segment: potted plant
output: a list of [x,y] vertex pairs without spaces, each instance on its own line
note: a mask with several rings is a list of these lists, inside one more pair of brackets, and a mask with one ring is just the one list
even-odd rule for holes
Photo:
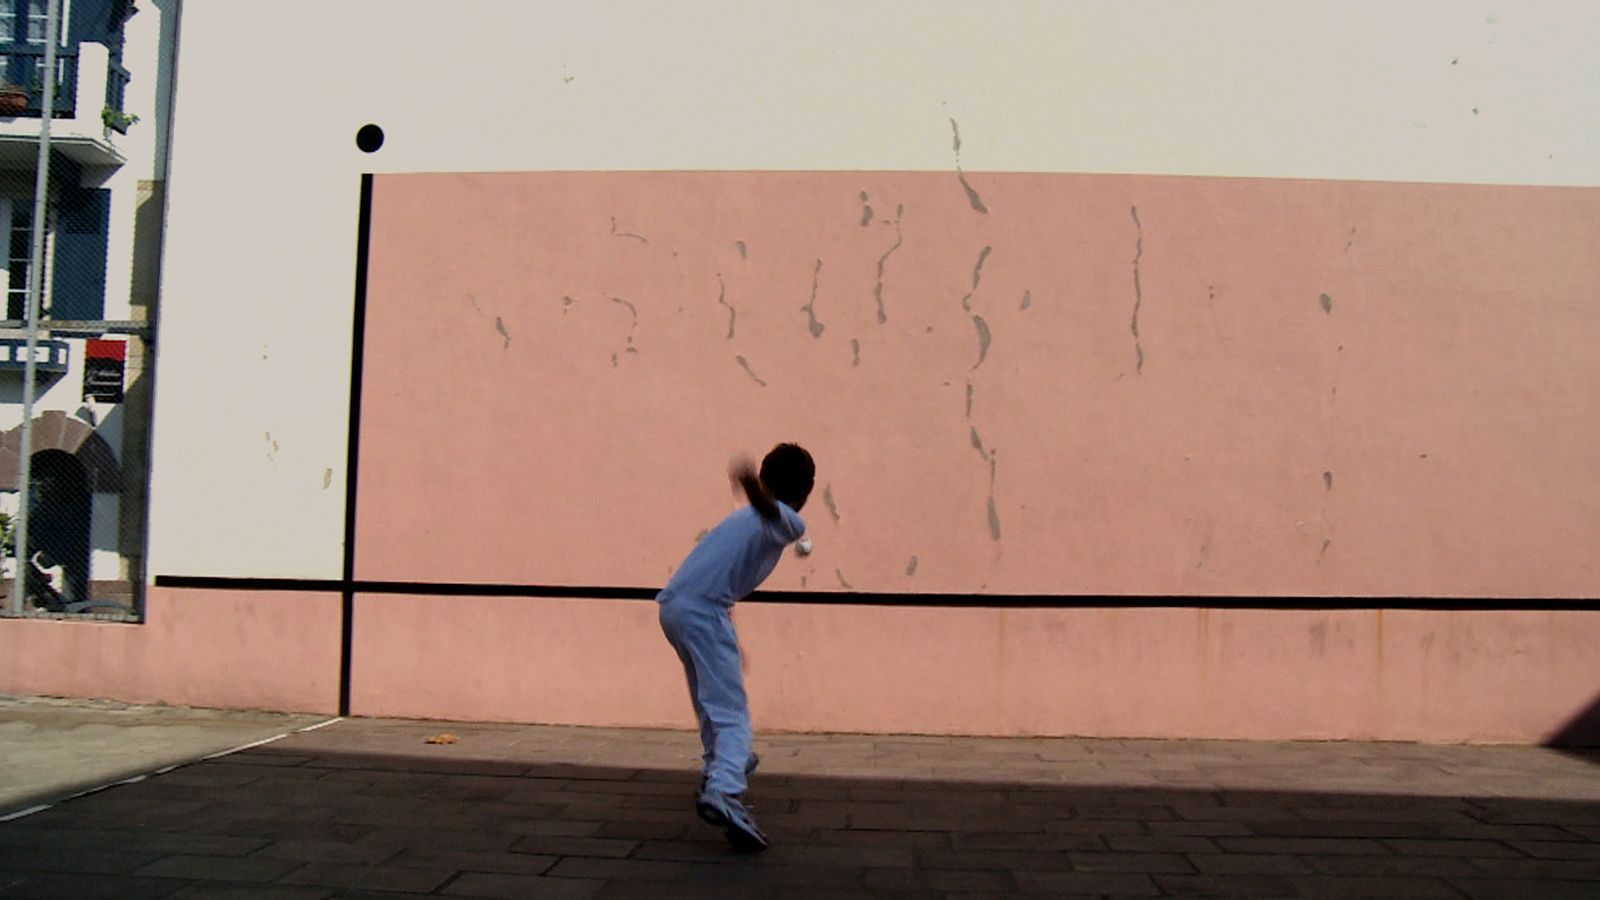
[[26,88],[9,82],[0,84],[0,116],[13,117],[23,114],[29,108],[30,95]]

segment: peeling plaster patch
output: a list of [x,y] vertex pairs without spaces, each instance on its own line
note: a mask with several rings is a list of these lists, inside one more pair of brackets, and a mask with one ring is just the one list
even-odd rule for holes
[[846,579],[841,570],[836,568],[835,573],[840,585],[846,589],[852,589],[851,584]]
[[969,426],[970,440],[971,444],[987,462],[989,458],[989,454],[983,443],[980,435],[975,426]]
[[747,248],[745,242],[738,240],[735,245],[740,255],[741,259],[747,259]]
[[700,542],[709,534],[709,529],[703,528],[694,536],[694,543],[698,544]]
[[823,498],[826,507],[835,523],[840,522],[840,516],[836,502],[831,491],[831,483],[825,486]]
[[735,357],[737,362],[750,376],[754,380],[762,387],[766,387],[767,383],[752,371],[745,357],[740,354]]
[[991,343],[991,335],[990,330],[986,322],[981,316],[973,315],[972,319],[978,333],[979,345],[979,354],[977,362],[973,367],[974,371],[981,366],[985,360]]
[[562,312],[564,316],[575,302],[571,296],[567,295],[563,295],[562,300]]
[[619,366],[619,355],[614,352],[611,356],[611,363],[615,369]]
[[966,417],[970,419],[972,412],[974,397],[974,386],[970,381],[966,385],[966,398],[965,413]]
[[985,247],[978,251],[978,262],[973,267],[973,290],[966,291],[966,295],[962,299],[962,308],[969,312],[973,311],[973,295],[978,292],[978,284],[984,276],[984,265],[989,257],[990,251],[994,250],[994,247]]
[[1331,471],[1324,471],[1322,476],[1325,484],[1325,490],[1331,490],[1333,486],[1333,475]]
[[918,557],[915,555],[911,555],[906,571],[906,576],[914,576],[918,566]]
[[965,193],[972,208],[979,213],[987,214],[988,211],[977,192],[966,179],[960,161],[961,138],[958,124],[954,118],[950,118],[953,136],[953,150],[955,157],[958,179]]
[[880,324],[886,323],[887,317],[882,295],[884,274],[887,261],[900,247],[903,241],[903,233],[901,225],[903,214],[903,203],[897,206],[896,217],[893,223],[896,230],[896,241],[879,259],[877,269],[877,279],[874,290],[874,296],[876,301],[878,320]]
[[645,244],[649,243],[648,239],[639,234],[628,232],[623,232],[618,230],[617,221],[615,217],[611,217],[610,222],[610,233],[616,237],[636,240]]
[[1325,314],[1331,314],[1332,305],[1332,299],[1328,293],[1322,293],[1319,297],[1319,302]]
[[859,224],[863,227],[870,225],[874,217],[874,213],[869,201],[869,194],[865,191],[860,192],[860,199],[863,205],[863,210],[861,219]]
[[727,308],[729,312],[728,328],[726,339],[731,340],[735,335],[736,309],[725,301],[725,286],[720,271],[717,275],[719,286],[719,292],[717,300],[719,304]]
[[1318,558],[1319,563],[1326,554],[1331,545],[1331,540],[1325,539],[1322,543]]
[[853,356],[852,366],[860,366],[860,343],[858,339],[852,339],[851,344]]
[[266,455],[269,460],[275,462],[275,455],[279,449],[278,443],[274,440],[269,432],[264,432],[264,439],[270,448]]
[[1131,209],[1131,215],[1136,228],[1136,252],[1133,262],[1133,276],[1136,298],[1132,314],[1130,326],[1136,349],[1136,373],[1141,374],[1144,356],[1139,334],[1139,315],[1142,304],[1142,289],[1140,279],[1140,264],[1142,256],[1142,226],[1137,214],[1137,209],[1134,205]]
[[997,542],[1001,540],[1001,531],[1000,522],[997,513],[995,497],[992,495],[988,498],[987,505],[988,522],[992,539]]
[[808,327],[811,334],[814,338],[819,338],[825,329],[824,325],[817,320],[815,313],[815,304],[818,292],[820,271],[822,267],[822,262],[819,258],[815,263],[810,301],[800,309],[808,314]]
[[807,588],[807,583],[808,577],[802,574],[800,581],[800,585],[802,589]]
[[1031,308],[1032,303],[1031,290],[1025,290],[1023,298],[1021,302],[1020,309],[1025,311]]
[[325,468],[322,485],[322,490],[327,490],[331,485],[333,470],[330,468]]
[[508,349],[511,342],[511,338],[501,316],[495,316],[495,324],[497,332],[503,337],[504,341],[503,349]]

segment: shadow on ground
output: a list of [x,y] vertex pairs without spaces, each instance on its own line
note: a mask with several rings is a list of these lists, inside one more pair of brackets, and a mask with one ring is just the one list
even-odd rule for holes
[[758,774],[750,796],[774,846],[760,856],[735,856],[691,811],[697,773],[400,754],[308,753],[273,744],[95,793],[0,826],[0,897],[203,897],[327,898],[432,894],[485,897],[1159,896],[1184,895],[1303,897],[1600,897],[1600,803],[1287,791],[1168,790],[1029,783],[924,781]]

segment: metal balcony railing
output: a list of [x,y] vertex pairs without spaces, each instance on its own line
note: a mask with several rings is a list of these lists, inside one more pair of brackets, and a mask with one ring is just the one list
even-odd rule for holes
[[[41,45],[15,42],[0,42],[0,116],[19,117],[38,117],[42,115],[44,88],[42,72],[45,51]],[[114,59],[108,59],[106,64],[104,102],[102,110],[83,110],[85,116],[99,115],[106,126],[120,133],[126,133],[131,120],[124,115],[125,92],[130,78],[130,72]],[[54,118],[77,118],[80,59],[79,47],[58,47]],[[8,98],[5,88],[13,89],[16,93]]]

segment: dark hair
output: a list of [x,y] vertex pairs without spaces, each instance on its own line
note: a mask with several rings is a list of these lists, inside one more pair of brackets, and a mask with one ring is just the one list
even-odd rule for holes
[[769,452],[762,461],[759,474],[761,480],[773,497],[797,512],[803,507],[814,486],[815,465],[811,456],[803,447],[793,443],[782,443]]

